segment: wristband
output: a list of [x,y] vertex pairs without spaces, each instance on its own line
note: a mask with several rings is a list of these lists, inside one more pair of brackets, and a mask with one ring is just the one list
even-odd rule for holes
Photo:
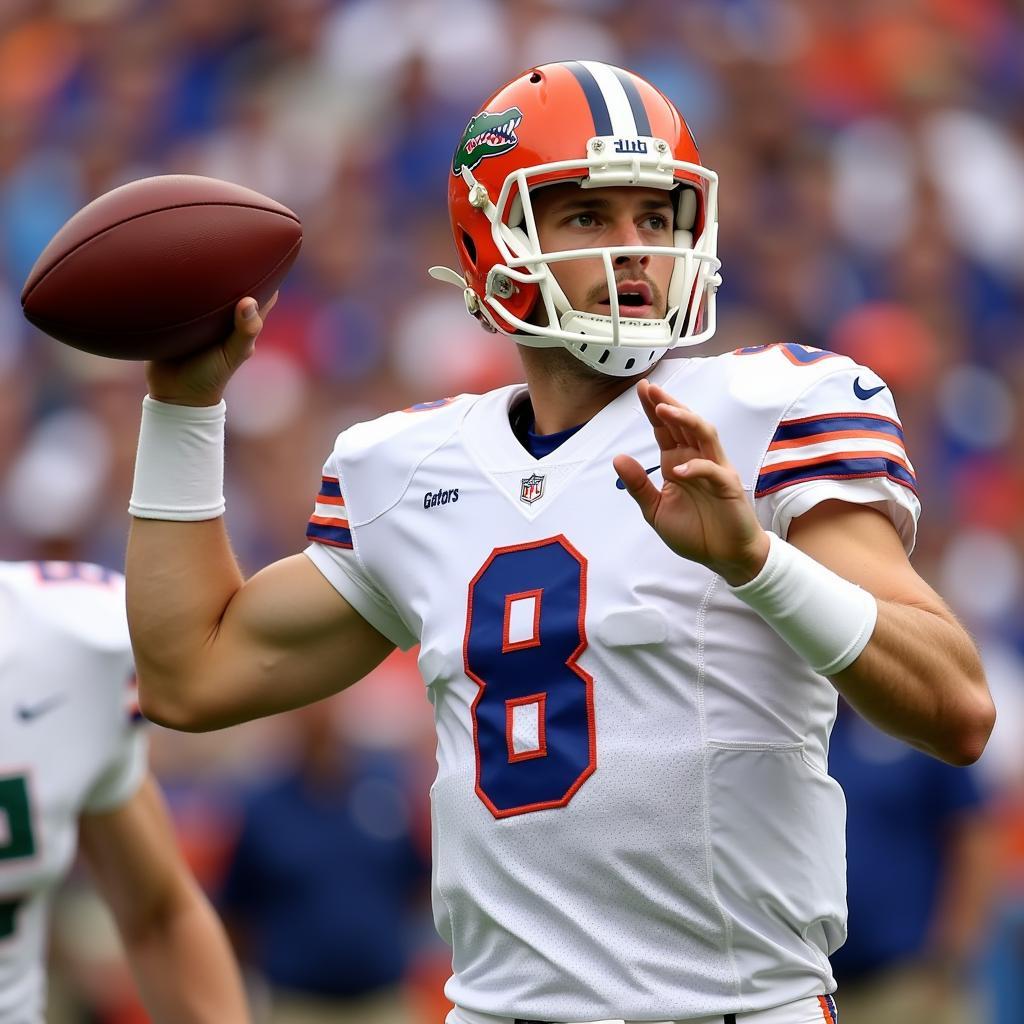
[[870,640],[877,618],[877,601],[872,594],[843,578],[769,531],[770,548],[765,564],[755,579],[730,590],[754,610],[819,674],[830,676],[849,666],[858,656]]
[[223,495],[225,406],[223,399],[217,406],[194,407],[163,403],[147,395],[144,400],[129,512],[133,517],[177,521],[197,521],[217,518],[224,513],[225,503]]

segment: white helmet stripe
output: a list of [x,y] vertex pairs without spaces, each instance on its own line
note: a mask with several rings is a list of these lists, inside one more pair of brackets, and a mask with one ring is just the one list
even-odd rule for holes
[[626,137],[637,137],[639,133],[629,97],[614,69],[604,63],[583,60],[578,62],[592,74],[604,98],[611,120],[611,135]]

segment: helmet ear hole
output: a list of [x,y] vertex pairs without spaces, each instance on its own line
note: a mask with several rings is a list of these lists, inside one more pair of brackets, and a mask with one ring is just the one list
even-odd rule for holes
[[476,270],[477,262],[477,250],[475,242],[469,233],[463,228],[461,229],[460,246],[463,255],[468,263]]

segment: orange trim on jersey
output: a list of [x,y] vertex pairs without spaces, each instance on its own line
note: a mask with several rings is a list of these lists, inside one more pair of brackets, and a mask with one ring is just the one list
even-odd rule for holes
[[874,438],[888,441],[906,450],[904,446],[897,437],[890,433],[880,431],[858,430],[842,430],[838,431],[830,431],[798,438],[772,442],[769,446],[768,451],[796,448],[822,443],[829,441],[852,438]]
[[335,505],[343,507],[345,506],[345,501],[343,497],[339,496],[332,496],[318,495],[315,502],[322,504]]
[[[502,639],[502,654],[517,650],[540,646],[540,619],[543,588],[506,595],[505,600]],[[534,606],[532,636],[526,640],[513,641],[509,640],[509,631],[511,615],[511,607],[514,601],[533,598]]]
[[[546,739],[546,692],[541,692],[523,697],[506,700],[506,739],[509,763],[513,763],[547,756]],[[521,752],[516,752],[514,748],[513,731],[514,716],[513,708],[526,705],[533,705],[537,707],[538,735],[538,747]]]
[[343,542],[314,536],[310,537],[307,535],[309,540],[319,544],[336,547],[348,550],[354,550],[354,544],[351,542]]
[[910,465],[902,459],[890,452],[884,451],[851,451],[833,452],[813,458],[801,459],[769,465],[762,467],[761,475],[797,468],[809,467],[841,460],[852,459],[883,458],[896,463],[903,467],[911,476],[915,475]]
[[311,515],[308,522],[318,525],[334,527],[349,528],[349,524],[348,520],[340,517],[328,517]]

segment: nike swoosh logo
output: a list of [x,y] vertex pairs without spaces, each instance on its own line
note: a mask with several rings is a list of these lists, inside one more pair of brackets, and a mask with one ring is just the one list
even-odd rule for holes
[[866,401],[881,391],[885,389],[886,385],[884,383],[876,387],[870,388],[864,388],[860,383],[858,376],[853,383],[853,390],[857,398]]
[[[618,476],[616,479],[616,487],[621,490],[625,490],[626,488],[625,482]],[[660,470],[660,464],[644,469],[648,475]]]
[[32,721],[57,707],[66,700],[66,694],[56,694],[45,700],[32,705],[18,705],[16,709],[17,718],[24,722]]

